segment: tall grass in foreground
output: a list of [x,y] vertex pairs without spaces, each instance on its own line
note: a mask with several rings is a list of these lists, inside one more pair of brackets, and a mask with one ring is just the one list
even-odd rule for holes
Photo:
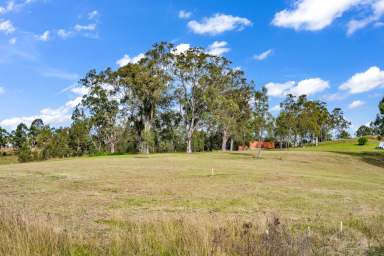
[[313,231],[306,228],[293,228],[281,223],[279,219],[272,218],[262,225],[250,222],[243,222],[233,219],[220,223],[208,223],[203,220],[184,218],[160,221],[124,221],[110,220],[102,223],[111,228],[107,231],[97,234],[87,235],[60,227],[54,220],[48,217],[44,218],[2,211],[0,215],[0,255],[15,256],[44,255],[68,255],[72,256],[93,255],[272,255],[276,256],[283,255],[384,255],[384,218],[373,219],[369,221],[357,220],[352,220],[346,223],[346,228],[342,233],[336,229],[320,227]]

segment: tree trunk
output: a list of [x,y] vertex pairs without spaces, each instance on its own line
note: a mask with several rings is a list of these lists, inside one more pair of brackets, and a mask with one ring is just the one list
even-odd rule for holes
[[192,153],[192,143],[193,131],[191,130],[189,130],[187,134],[187,153],[190,154]]
[[230,145],[230,151],[234,151],[234,140],[235,139],[231,138]]
[[229,137],[227,129],[225,129],[223,130],[222,145],[222,151],[224,151],[224,153],[227,149],[227,144]]
[[319,140],[317,136],[315,139],[316,140],[315,144],[316,142],[316,148],[319,144]]
[[142,140],[141,151],[141,153],[145,154],[149,154],[150,152],[150,143],[152,126],[151,121],[148,119],[150,118],[145,117],[144,120],[144,128],[141,140]]
[[111,150],[110,148],[111,154],[113,154],[115,153],[115,144],[113,141],[111,144]]

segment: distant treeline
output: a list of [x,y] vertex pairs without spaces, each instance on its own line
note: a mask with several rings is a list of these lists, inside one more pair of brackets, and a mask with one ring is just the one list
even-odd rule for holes
[[[244,146],[252,140],[274,141],[281,147],[295,147],[310,143],[316,144],[336,137],[345,138],[350,136],[347,131],[350,125],[340,108],[329,110],[325,102],[309,100],[305,95],[297,96],[289,94],[281,104],[281,111],[275,119],[269,111],[269,101],[266,88],[256,90],[253,81],[248,81],[243,71],[231,67],[231,63],[227,58],[209,55],[202,48],[191,48],[183,52],[178,52],[172,44],[158,43],[138,62],[129,64],[116,70],[108,69],[101,72],[90,70],[78,84],[85,93],[80,104],[74,110],[70,127],[55,129],[44,124],[42,120],[37,119],[28,127],[24,124],[19,124],[13,132],[7,133],[4,129],[0,130],[0,147],[12,146],[18,153],[21,161],[59,157],[79,156],[87,154],[138,152],[144,153],[157,152],[190,152],[217,150],[233,150],[240,145]],[[384,110],[382,102],[377,122],[373,123],[370,133],[382,134]]]

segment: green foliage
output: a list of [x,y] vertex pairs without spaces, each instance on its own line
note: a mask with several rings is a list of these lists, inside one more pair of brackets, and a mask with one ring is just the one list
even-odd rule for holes
[[12,134],[12,142],[14,146],[16,149],[20,149],[22,146],[28,142],[28,133],[29,131],[27,127],[24,123],[22,123],[18,125],[16,129]]
[[363,126],[360,126],[358,130],[356,132],[356,136],[359,137],[374,135],[374,130],[372,128],[365,125],[361,125]]
[[342,130],[342,132],[341,130],[337,136],[338,139],[350,139],[351,137],[351,136],[348,131],[344,130]]
[[10,139],[8,132],[4,129],[0,127],[0,148],[5,147],[8,143]]
[[[0,128],[0,147],[11,141],[16,150],[26,143],[39,160],[103,153],[136,153],[194,151],[234,149],[238,145],[246,145],[253,139],[263,140],[269,138],[278,142],[282,145],[296,147],[328,140],[335,134],[340,138],[345,138],[350,123],[345,118],[342,110],[337,108],[330,112],[324,102],[310,100],[304,95],[297,96],[289,95],[281,104],[281,113],[275,118],[270,114],[267,88],[255,89],[255,84],[247,79],[243,71],[232,68],[231,62],[227,58],[210,55],[202,48],[191,48],[183,52],[177,52],[174,45],[162,42],[154,45],[137,63],[130,63],[116,70],[108,68],[100,72],[93,70],[89,71],[78,85],[87,90],[81,102],[73,111],[71,127],[53,130],[40,119],[34,120],[29,129],[22,123],[10,136]],[[380,116],[374,129],[380,131]]]
[[331,113],[328,111],[326,103],[318,101],[314,101],[310,100],[304,95],[297,97],[293,95],[288,95],[286,99],[281,104],[281,111],[276,119],[274,132],[280,141],[280,145],[291,145],[298,146],[307,143],[315,143],[331,139],[330,133],[333,130],[337,131],[338,135],[342,134],[344,130],[350,126],[349,122],[344,119],[343,112],[338,108],[334,109]]
[[192,142],[192,148],[193,152],[203,152],[205,148],[204,149],[205,143],[204,145],[205,140],[205,136],[204,132],[201,132],[197,131],[193,133]]
[[19,162],[28,162],[34,160],[34,157],[31,150],[30,145],[29,147],[28,143],[23,143],[20,148],[18,152],[18,158]]
[[375,121],[371,124],[373,128],[374,132],[374,133],[379,135],[384,136],[384,97],[383,97],[379,104],[378,109],[379,107],[379,113],[378,113]]
[[364,137],[360,137],[358,140],[358,145],[362,146],[367,144],[368,142],[368,138]]

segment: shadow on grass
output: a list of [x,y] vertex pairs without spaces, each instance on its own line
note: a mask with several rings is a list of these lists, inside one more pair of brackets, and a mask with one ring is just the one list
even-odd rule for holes
[[369,164],[384,168],[384,151],[382,152],[352,152],[334,151],[330,151],[335,153],[347,155],[360,158],[363,161]]

